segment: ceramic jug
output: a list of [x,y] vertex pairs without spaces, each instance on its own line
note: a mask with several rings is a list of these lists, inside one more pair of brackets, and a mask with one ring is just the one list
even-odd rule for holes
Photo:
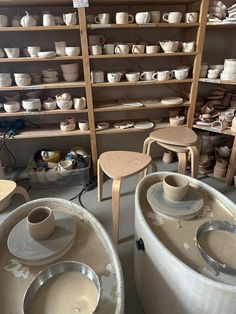
[[73,13],[63,14],[63,19],[65,24],[68,25],[75,25],[77,22],[76,16],[76,12]]
[[36,24],[36,20],[30,15],[29,14],[27,11],[25,11],[26,15],[21,18],[21,23],[22,27],[33,26],[37,25]]

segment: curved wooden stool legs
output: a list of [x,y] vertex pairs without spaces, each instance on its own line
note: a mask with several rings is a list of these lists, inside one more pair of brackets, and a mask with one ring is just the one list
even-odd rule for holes
[[197,178],[198,174],[198,169],[199,159],[198,150],[196,146],[189,146],[188,148],[190,152],[191,156],[191,175],[193,178]]
[[99,160],[98,158],[97,165],[97,174],[98,190],[98,201],[100,202],[102,200],[103,194],[103,171],[100,164]]
[[185,153],[178,153],[178,162],[179,160],[178,167],[178,173],[184,174],[186,169],[187,159],[187,154]]
[[113,225],[113,238],[118,244],[119,242],[119,230],[120,212],[120,196],[121,180],[117,180],[115,179],[113,180],[112,189],[112,207]]

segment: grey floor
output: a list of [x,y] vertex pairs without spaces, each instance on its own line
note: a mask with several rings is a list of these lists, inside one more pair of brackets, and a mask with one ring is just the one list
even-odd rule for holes
[[[130,241],[118,246],[117,250],[120,258],[124,274],[125,292],[125,312],[128,314],[140,314],[145,313],[143,310],[137,295],[135,288],[133,272],[133,257],[134,241]],[[98,204],[97,199],[97,188],[91,191],[86,193],[82,196],[82,201],[84,205],[103,225],[109,234],[111,234],[112,228],[111,197],[111,180],[106,180],[104,183],[104,200]],[[131,235],[134,230],[134,191],[139,178],[139,175],[128,179],[122,183],[121,200],[121,236],[124,237]],[[45,189],[36,189],[32,188],[28,191],[32,199],[47,197],[58,197],[69,200],[76,195],[80,191],[81,187],[70,186],[72,187],[65,187]],[[207,177],[205,178],[201,178],[202,181],[212,186],[235,202],[236,200],[236,187],[226,187],[223,182]],[[17,206],[21,204],[21,198],[16,196],[8,209],[0,214],[0,220],[4,218],[7,214]],[[166,165],[158,161],[159,168],[163,171],[176,171],[177,164]],[[26,187],[28,183],[27,180],[23,180],[18,183]],[[14,174],[14,179],[16,180],[21,178],[21,174]],[[77,197],[74,202],[78,203]]]

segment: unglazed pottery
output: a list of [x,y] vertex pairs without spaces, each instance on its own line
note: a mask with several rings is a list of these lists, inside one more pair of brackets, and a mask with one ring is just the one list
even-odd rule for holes
[[45,51],[43,52],[39,52],[38,55],[40,58],[45,58],[45,59],[49,58],[53,58],[56,57],[56,52],[54,51]]
[[120,44],[116,46],[115,49],[115,54],[129,54],[129,46],[126,44]]
[[20,49],[18,48],[4,48],[4,50],[8,58],[18,58],[20,55]]
[[67,101],[71,100],[71,96],[70,93],[61,93],[55,96],[56,98],[56,100],[62,100]]
[[27,49],[30,56],[31,57],[38,57],[38,53],[40,52],[41,48],[38,46],[28,46]]
[[126,77],[127,81],[131,82],[135,82],[139,81],[140,77],[140,72],[129,72],[131,73],[126,73]]
[[77,24],[77,17],[76,12],[72,13],[63,14],[63,19],[65,24],[68,25],[73,25]]
[[72,100],[56,100],[57,105],[60,109],[64,110],[68,110],[72,108],[73,102]]
[[72,47],[65,47],[65,52],[67,56],[76,56],[80,55],[80,47],[76,46]]
[[172,41],[166,40],[164,41],[160,41],[160,45],[164,52],[167,53],[172,53],[177,51],[179,44],[179,42],[177,41]]
[[56,25],[54,16],[50,14],[43,14],[43,26],[47,27],[48,26],[54,26]]
[[43,240],[47,238],[54,232],[55,226],[55,220],[53,212],[50,208],[45,206],[46,207],[41,206],[43,207],[37,207],[35,208],[28,214],[27,219],[27,227],[30,234],[33,239],[38,240]]
[[42,75],[47,78],[54,78],[58,76],[58,71],[57,71],[53,69],[44,69],[46,70],[42,70]]
[[153,79],[153,74],[156,72],[152,71],[143,71],[140,76],[140,79],[145,81],[149,81]]
[[91,79],[91,82],[94,83],[103,83],[104,81],[104,72],[102,71],[97,70],[99,71],[91,71],[90,75]]
[[57,106],[56,100],[55,102],[52,98],[51,98],[46,99],[48,100],[43,101],[43,108],[46,110],[55,110]]
[[165,22],[172,23],[179,23],[181,22],[182,14],[181,12],[171,12],[167,13],[164,13],[163,15],[163,19]]
[[90,54],[93,55],[101,55],[102,53],[102,46],[100,45],[91,45],[90,48]]
[[0,87],[8,87],[12,85],[12,78],[0,78]]
[[119,82],[121,80],[122,74],[121,72],[109,72],[111,73],[107,73],[107,78],[108,82],[112,83]]
[[133,45],[132,49],[132,53],[135,54],[143,54],[145,51],[145,45],[136,44],[138,45]]
[[185,118],[184,116],[178,116],[174,117],[169,117],[169,121],[171,126],[176,126],[183,125]]
[[84,97],[80,97],[82,98],[74,98],[73,101],[74,105],[74,109],[79,110],[87,109],[86,108],[86,98]]
[[83,120],[85,121],[80,121],[78,122],[78,126],[81,131],[88,131],[89,129],[88,121]]
[[116,24],[128,24],[133,23],[134,19],[133,15],[129,14],[126,12],[117,12],[116,15]]
[[152,79],[155,80],[162,81],[169,80],[174,77],[174,72],[172,71],[158,71],[156,72],[152,75]]
[[114,54],[115,45],[113,44],[104,44],[103,49],[104,47],[104,54]]
[[25,10],[26,15],[22,17],[20,22],[21,22],[22,27],[35,26],[37,24],[35,18],[32,16],[26,11]]
[[136,12],[135,19],[136,23],[139,24],[145,24],[150,22],[151,17],[149,12],[138,12],[137,14]]
[[15,76],[15,81],[16,85],[21,86],[27,86],[31,85],[31,81],[32,81],[31,77],[21,78],[16,78]]
[[63,71],[63,77],[65,81],[70,82],[74,82],[78,80],[79,78],[79,72],[69,73],[64,73]]
[[79,70],[79,65],[78,63],[74,63],[72,64],[63,64],[62,63],[61,68],[63,72],[64,73],[68,74],[78,72]]
[[146,53],[149,54],[157,53],[159,51],[160,47],[161,46],[155,45],[147,45],[146,48]]
[[94,22],[97,24],[109,24],[110,18],[110,14],[108,13],[102,13],[98,14],[96,17],[95,15]]
[[4,105],[4,110],[9,113],[18,112],[20,109],[20,103],[16,101],[11,101],[9,102],[5,102]]
[[189,188],[189,182],[185,176],[177,174],[173,175],[169,175],[164,177],[163,181],[163,185],[164,193],[167,199],[168,199],[171,201],[179,201],[183,200],[187,193]]
[[22,101],[22,107],[27,111],[31,111],[36,110],[40,111],[41,109],[41,100],[36,98],[34,99],[27,99]]

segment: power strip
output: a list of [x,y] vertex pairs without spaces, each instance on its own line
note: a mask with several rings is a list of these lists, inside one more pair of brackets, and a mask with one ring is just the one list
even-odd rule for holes
[[96,176],[92,178],[88,184],[84,185],[84,190],[85,192],[90,191],[96,188],[97,186],[97,176]]

